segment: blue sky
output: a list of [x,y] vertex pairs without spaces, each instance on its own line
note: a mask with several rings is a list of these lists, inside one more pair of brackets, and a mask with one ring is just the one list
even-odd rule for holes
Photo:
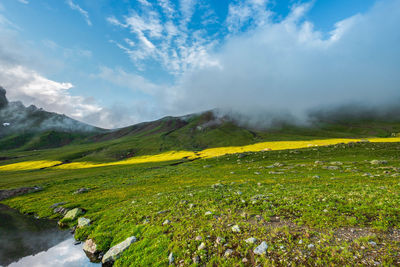
[[[354,101],[377,103],[398,97],[399,80],[392,76],[399,70],[396,25],[400,20],[399,0],[276,1],[258,0],[217,1],[171,0],[95,0],[3,0],[0,4],[0,66],[3,71],[0,82],[7,90],[10,100],[22,100],[26,105],[33,104],[106,128],[119,127],[168,115],[180,115],[212,108],[223,108],[248,113],[264,110],[280,113],[287,112],[297,114],[325,102],[324,98],[328,95],[328,105]],[[385,97],[374,92],[378,87],[387,93]],[[357,97],[366,94],[365,100]],[[303,97],[302,104],[296,103]]]

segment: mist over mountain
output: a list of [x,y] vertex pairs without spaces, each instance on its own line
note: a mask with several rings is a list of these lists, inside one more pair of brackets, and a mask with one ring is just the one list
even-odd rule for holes
[[40,132],[52,130],[59,131],[83,133],[100,132],[102,129],[77,121],[66,116],[51,112],[46,111],[33,105],[26,107],[19,101],[8,102],[6,95],[6,90],[2,87],[0,87],[0,136],[4,136],[9,134],[25,132]]

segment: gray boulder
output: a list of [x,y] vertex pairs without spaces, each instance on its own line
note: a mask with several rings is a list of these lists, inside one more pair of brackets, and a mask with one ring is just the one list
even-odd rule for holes
[[136,242],[137,240],[135,236],[131,236],[122,242],[110,248],[105,254],[102,259],[102,263],[106,265],[112,265],[113,262],[120,257],[123,252],[130,247],[132,243]]
[[91,221],[90,219],[82,217],[78,218],[78,228],[84,227],[90,225]]
[[253,252],[255,252],[253,253],[257,255],[261,255],[265,254],[268,248],[268,246],[266,242],[264,240],[260,245],[255,248]]

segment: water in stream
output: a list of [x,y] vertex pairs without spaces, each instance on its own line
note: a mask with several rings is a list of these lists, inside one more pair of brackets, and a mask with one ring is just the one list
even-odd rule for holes
[[74,267],[99,266],[99,264],[91,263],[82,250],[82,245],[74,245],[75,241],[69,231],[61,231],[58,227],[56,222],[44,219],[36,219],[31,216],[24,215],[15,210],[0,204],[0,266],[20,267],[24,266],[35,267],[43,266],[60,267]]

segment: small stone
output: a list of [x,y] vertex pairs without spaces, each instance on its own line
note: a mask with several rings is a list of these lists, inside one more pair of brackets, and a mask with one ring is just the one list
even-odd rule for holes
[[203,241],[198,247],[198,249],[199,251],[205,249],[206,247],[206,245]]
[[195,240],[197,241],[201,241],[202,240],[202,236],[196,236]]
[[233,225],[235,226],[231,226],[233,227],[231,228],[233,232],[238,233],[242,232],[241,231],[240,227],[237,225]]
[[84,227],[90,225],[91,221],[90,219],[82,217],[78,218],[78,228]]
[[174,256],[172,252],[169,254],[168,261],[169,259],[169,265],[172,265],[174,262]]
[[219,235],[216,239],[216,243],[219,244],[221,244],[225,242],[225,239],[223,237],[219,237]]
[[68,202],[60,202],[56,203],[50,206],[50,208],[54,209],[59,206],[66,204]]
[[372,246],[376,246],[377,244],[377,243],[373,241],[369,241],[368,244],[370,244]]
[[243,258],[242,261],[242,263],[247,263],[248,261],[248,259],[247,258]]
[[194,264],[196,264],[200,263],[200,257],[198,256],[194,256],[192,259]]
[[370,160],[370,164],[375,165],[381,165],[389,163],[385,160],[372,160],[371,162]]
[[299,240],[298,244],[303,244],[303,240]]
[[168,225],[172,222],[170,220],[166,219],[163,223],[163,225]]
[[79,194],[86,193],[91,189],[85,188],[82,188],[78,189],[78,190],[73,193],[75,194]]
[[98,256],[100,252],[100,251],[97,250],[97,246],[93,239],[88,239],[84,242],[83,247],[83,249],[85,253],[88,257],[90,259],[94,261],[97,260]]
[[255,252],[253,253],[257,255],[261,255],[265,254],[268,248],[268,246],[266,242],[264,240],[260,245],[255,248],[253,252]]
[[212,214],[212,212],[211,211],[207,211],[206,213],[205,211],[205,216],[213,215]]
[[227,249],[224,254],[225,257],[229,257],[233,254],[233,250],[231,249]]
[[257,239],[253,237],[251,237],[245,240],[245,242],[249,244],[255,244],[257,241]]
[[309,244],[308,247],[310,249],[314,248],[315,247],[314,244]]

